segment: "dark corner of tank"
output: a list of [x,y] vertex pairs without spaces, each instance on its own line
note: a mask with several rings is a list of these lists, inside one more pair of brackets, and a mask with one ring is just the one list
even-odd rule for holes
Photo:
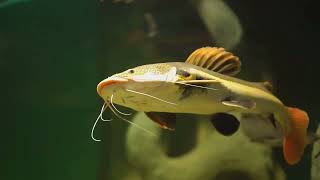
[[[42,179],[51,180],[88,179],[111,180],[278,180],[320,180],[319,110],[320,94],[320,62],[318,58],[320,24],[316,0],[303,1],[299,0],[265,1],[245,0],[100,0],[40,1],[34,0],[0,0],[0,63],[2,104],[1,131],[2,142],[1,151],[4,170],[1,174],[2,179]],[[278,127],[269,114],[257,114],[253,109],[256,104],[249,99],[238,98],[219,106],[230,106],[237,112],[252,112],[260,118],[262,123],[247,123],[249,129],[244,128],[239,115],[235,113],[240,123],[234,131],[229,129],[231,121],[227,118],[218,129],[211,116],[185,112],[173,114],[173,109],[179,109],[179,103],[169,101],[177,97],[169,95],[175,91],[159,93],[170,89],[147,90],[148,86],[138,89],[125,89],[132,94],[122,96],[114,91],[106,102],[96,93],[98,83],[114,74],[145,64],[176,62],[184,63],[190,54],[196,49],[207,46],[224,48],[225,52],[219,54],[201,54],[190,62],[205,72],[214,71],[229,81],[228,76],[252,82],[269,82],[258,85],[252,85],[254,90],[260,89],[278,98],[288,107],[298,107],[308,113],[309,123],[304,142],[305,149],[299,162],[289,166],[283,154],[283,140],[286,136],[269,135],[265,127]],[[134,96],[143,96],[147,101],[131,101],[140,104],[134,109],[140,109],[148,100],[163,105],[155,106],[169,111],[147,114],[124,106]],[[209,79],[197,76],[184,95],[191,97],[193,92],[210,92]],[[104,83],[108,85],[118,83],[117,78]],[[201,106],[201,100],[194,102],[193,107]],[[237,91],[223,89],[225,94]],[[230,51],[234,56],[228,59]],[[233,133],[222,134],[224,130]],[[274,136],[280,139],[274,143]],[[179,87],[188,86],[180,83]],[[160,95],[168,95],[168,99]]]

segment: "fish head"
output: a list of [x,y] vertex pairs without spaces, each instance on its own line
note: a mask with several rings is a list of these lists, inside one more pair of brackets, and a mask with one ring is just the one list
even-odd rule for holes
[[163,63],[157,64],[150,64],[128,69],[128,70],[113,75],[101,81],[97,86],[97,93],[104,99],[116,91],[120,90],[124,88],[129,88],[139,86],[145,86],[145,83],[150,82],[158,83],[163,82],[167,82],[174,81],[176,72],[176,68],[167,64]]
[[[150,97],[152,96],[167,99],[170,92],[174,92],[175,87],[171,84],[178,80],[177,72],[177,68],[173,65],[166,63],[159,63],[157,64],[152,64],[144,65],[129,69],[120,73],[115,74],[101,81],[97,86],[97,93],[106,101],[110,101],[112,95],[113,97],[113,103],[117,104],[137,110],[142,111],[146,111],[146,107],[150,108],[150,110],[156,108],[154,103],[155,99]],[[174,100],[171,98],[172,101],[176,101]]]

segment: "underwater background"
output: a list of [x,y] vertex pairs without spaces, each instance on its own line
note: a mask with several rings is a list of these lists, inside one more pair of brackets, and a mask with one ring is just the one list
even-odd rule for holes
[[[201,151],[190,159],[184,159],[200,142],[204,142],[212,128],[209,123],[194,121],[178,121],[177,132],[164,132],[157,142],[150,141],[148,135],[129,126],[129,124],[117,119],[108,111],[103,117],[116,119],[111,122],[98,123],[95,134],[103,140],[95,143],[90,136],[91,129],[103,102],[96,92],[96,86],[102,79],[132,67],[150,63],[176,61],[184,61],[193,50],[205,46],[214,46],[223,47],[240,57],[242,64],[241,78],[253,81],[271,80],[275,89],[275,94],[287,104],[306,110],[310,117],[310,130],[315,132],[319,123],[320,95],[320,62],[318,58],[320,33],[320,25],[316,0],[299,1],[295,0],[276,1],[236,0],[104,0],[0,0],[0,61],[2,106],[1,127],[1,163],[3,167],[0,174],[0,179],[44,179],[48,180],[93,179],[109,180],[140,179],[220,179],[265,179],[320,180],[320,160],[311,155],[312,146],[308,146],[300,163],[294,166],[287,166],[283,159],[281,148],[258,147],[248,146],[246,150],[240,151],[243,144],[228,144],[226,139],[220,138],[202,147]],[[233,169],[228,157],[241,157],[242,166],[237,169]],[[140,120],[146,127],[154,128],[150,121],[143,121],[141,113],[133,118]],[[267,159],[258,160],[263,157],[259,151],[267,152]]]

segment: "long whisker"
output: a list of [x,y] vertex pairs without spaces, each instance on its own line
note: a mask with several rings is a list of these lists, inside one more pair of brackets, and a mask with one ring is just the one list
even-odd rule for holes
[[100,139],[96,139],[94,136],[94,131],[98,121],[99,121],[99,119],[103,120],[104,121],[111,121],[111,119],[109,120],[103,119],[102,116],[103,112],[105,111],[108,106],[106,106],[106,103],[104,103],[101,109],[100,113],[95,122],[92,128],[91,133],[91,137],[93,140],[99,142],[97,141],[101,141]]
[[119,115],[116,110],[113,109],[112,106],[110,106],[108,101],[106,102],[110,108],[111,111],[119,118],[138,128],[154,136],[156,136],[154,133],[142,127],[137,124],[136,124],[125,118]]
[[127,116],[130,116],[132,114],[130,113],[124,113],[118,110],[113,103],[113,94],[112,94],[110,99],[110,103],[114,110],[115,110],[120,114]]
[[100,113],[100,119],[103,121],[110,121],[113,119],[104,119],[103,117],[103,113],[108,107],[109,106],[105,103],[104,103]]
[[197,85],[191,84],[180,82],[173,82],[176,84],[180,84],[188,86],[200,88],[204,89],[213,90],[215,91],[219,89],[217,89],[208,87]]
[[178,105],[176,103],[170,102],[154,96],[144,93],[136,91],[130,89],[126,89],[126,91],[127,91],[138,94],[146,96],[157,100],[165,103],[173,105]]

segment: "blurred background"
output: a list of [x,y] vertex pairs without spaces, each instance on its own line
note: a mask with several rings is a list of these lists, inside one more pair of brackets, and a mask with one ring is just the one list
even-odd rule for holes
[[[251,81],[271,80],[275,89],[275,94],[287,104],[308,110],[311,121],[311,130],[315,131],[320,115],[320,81],[319,62],[318,57],[320,24],[315,0],[297,1],[299,0],[267,1],[245,0],[157,0],[71,0],[67,1],[25,0],[0,0],[0,60],[2,107],[1,126],[1,163],[4,167],[0,179],[45,179],[49,180],[80,179],[122,179],[128,167],[125,148],[125,140],[128,124],[117,120],[110,123],[99,123],[96,130],[96,135],[104,140],[98,143],[90,139],[90,131],[103,102],[96,93],[96,84],[108,76],[135,66],[150,63],[176,61],[184,61],[193,50],[203,46],[222,46],[240,57],[243,69],[240,76]],[[279,162],[285,170],[287,179],[310,180],[311,158],[309,146],[301,163],[295,166],[289,167],[280,158]],[[275,156],[281,158],[281,150],[275,150]],[[174,141],[187,138],[181,135]],[[110,113],[105,113],[105,117],[111,117]]]

